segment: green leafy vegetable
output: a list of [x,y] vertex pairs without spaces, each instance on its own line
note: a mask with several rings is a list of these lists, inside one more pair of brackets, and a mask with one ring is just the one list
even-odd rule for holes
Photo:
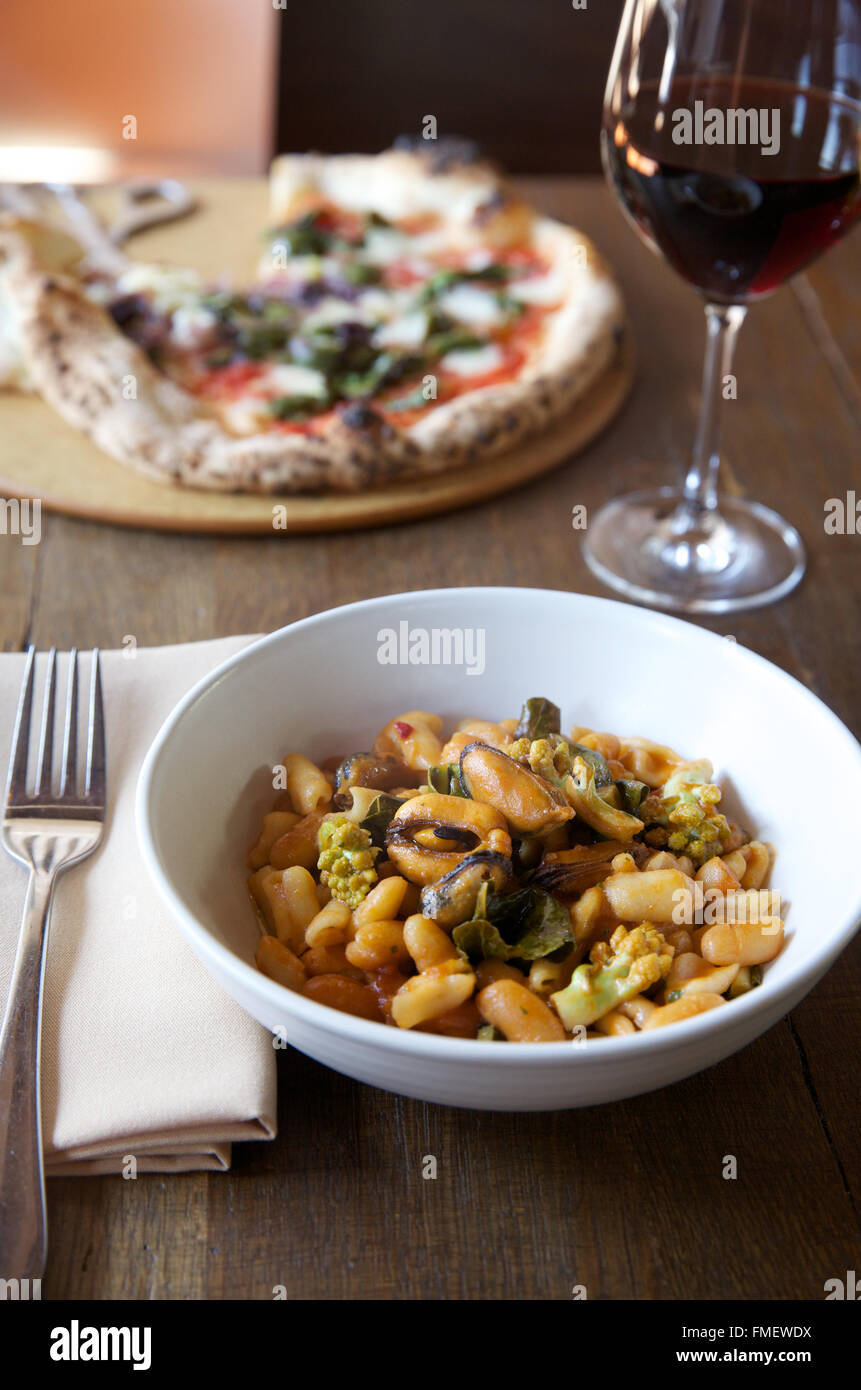
[[266,402],[266,408],[274,417],[280,420],[289,420],[302,421],[325,408],[328,399],[318,396],[281,396]]
[[526,700],[523,706],[518,724],[514,732],[514,739],[525,738],[536,740],[546,738],[552,734],[559,734],[561,727],[561,714],[559,708],[550,701],[542,697],[534,697]]
[[459,767],[457,763],[434,766],[428,769],[427,782],[433,791],[444,794],[463,797],[467,795],[462,786],[459,774]]
[[382,793],[370,803],[367,814],[361,823],[361,827],[369,832],[372,844],[381,848],[385,847],[385,838],[388,827],[395,814],[403,803],[401,799]]
[[365,372],[374,365],[379,354],[377,349],[371,345],[363,331],[345,336],[338,325],[320,325],[313,329],[306,328],[304,332],[293,336],[290,341],[291,354],[296,361],[330,374],[334,372]]
[[607,787],[614,781],[606,758],[599,752],[568,740],[569,747],[575,756],[579,756],[595,774],[594,783],[596,788]]
[[591,828],[607,838],[624,841],[631,839],[643,830],[643,820],[613,805],[601,795],[595,767],[581,754],[575,757],[572,772],[565,781],[565,794],[581,819]]
[[507,894],[491,893],[485,884],[479,894],[473,919],[455,928],[451,934],[455,945],[473,959],[487,958],[532,960],[543,958],[574,940],[569,912],[550,894],[531,885]]
[[506,960],[518,954],[517,949],[506,942],[496,926],[485,919],[475,918],[454,928],[452,938],[456,946],[472,960],[491,958]]
[[355,262],[344,262],[339,269],[340,276],[349,284],[358,286],[378,284],[382,281],[382,271],[378,266],[354,261]]
[[334,385],[337,394],[352,398],[360,398],[372,395],[384,386],[398,382],[407,376],[421,369],[424,359],[416,354],[391,350],[379,353],[367,370],[363,371],[346,373],[335,378]]
[[295,221],[267,232],[267,239],[285,246],[289,256],[323,255],[330,249],[334,240],[333,234],[321,225],[319,211],[312,210]]
[[507,894],[487,894],[487,916],[496,924],[507,939],[516,943],[518,954],[525,959],[536,959],[547,955],[574,940],[569,911],[554,897],[540,888],[528,886]]
[[649,791],[649,787],[644,783],[635,779],[618,779],[615,784],[619,792],[621,808],[631,814],[636,814]]
[[491,264],[480,269],[470,270],[461,270],[447,269],[436,272],[425,284],[421,298],[425,303],[459,284],[477,282],[502,284],[507,281],[511,273],[508,267],[500,264]]
[[436,332],[432,332],[426,340],[424,347],[425,358],[429,362],[436,360],[452,351],[474,350],[486,346],[485,342],[466,329],[458,327],[452,327]]

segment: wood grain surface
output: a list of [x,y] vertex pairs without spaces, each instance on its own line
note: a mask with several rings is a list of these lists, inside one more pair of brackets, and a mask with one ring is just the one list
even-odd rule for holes
[[[268,1298],[283,1284],[290,1299],[569,1299],[573,1284],[585,1285],[590,1299],[823,1298],[823,1281],[859,1267],[861,1181],[856,1068],[861,942],[856,941],[794,1014],[735,1057],[672,1088],[611,1106],[543,1115],[469,1113],[402,1100],[347,1080],[292,1051],[280,1054],[280,1137],[273,1143],[237,1147],[228,1175],[53,1180],[49,1190],[50,1252],[45,1297]],[[496,582],[600,593],[584,564],[570,511],[644,484],[673,479],[693,435],[703,340],[702,314],[695,295],[637,243],[599,181],[533,180],[523,186],[547,212],[576,221],[612,259],[627,293],[641,367],[632,400],[614,426],[577,460],[519,491],[451,516],[372,532],[283,539],[202,538],[127,531],[50,515],[37,548],[0,537],[0,634],[8,650],[27,643],[117,646],[128,633],[143,643],[166,643],[269,629],[329,606],[394,590]],[[706,624],[763,654],[806,684],[858,732],[861,652],[858,626],[860,535],[826,535],[823,504],[861,486],[859,463],[859,277],[861,241],[843,243],[809,275],[751,311],[739,345],[737,401],[726,404],[727,484],[780,509],[802,532],[811,562],[801,589],[775,608]],[[438,1159],[436,1180],[421,1177],[425,1155]],[[857,865],[828,865],[825,836],[822,868],[857,875]],[[739,1161],[736,1181],[721,1177],[729,1153]],[[798,730],[798,763],[810,755]]]

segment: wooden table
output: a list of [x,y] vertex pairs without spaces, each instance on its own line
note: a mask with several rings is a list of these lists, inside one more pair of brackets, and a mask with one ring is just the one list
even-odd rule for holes
[[[292,1051],[280,1053],[280,1135],[275,1143],[238,1146],[228,1175],[53,1180],[49,1185],[51,1245],[45,1297],[264,1298],[284,1284],[289,1298],[460,1299],[568,1299],[577,1283],[594,1299],[823,1298],[823,1281],[859,1267],[861,1180],[855,1064],[861,953],[857,940],[799,1009],[746,1050],[699,1076],[654,1094],[597,1109],[526,1115],[468,1113],[406,1100],[354,1083]],[[7,650],[37,644],[119,646],[128,633],[152,645],[271,629],[326,607],[391,591],[486,582],[601,592],[584,565],[570,510],[650,482],[671,480],[693,437],[703,340],[702,314],[695,295],[637,243],[599,181],[535,180],[525,186],[543,209],[581,225],[611,257],[628,296],[641,362],[638,385],[624,415],[587,453],[522,491],[449,517],[366,534],[245,540],[166,536],[47,517],[41,546],[24,548],[11,536],[0,545],[0,632]],[[801,530],[809,550],[809,572],[800,590],[777,607],[709,624],[787,669],[858,730],[861,657],[858,621],[860,536],[825,534],[825,500],[861,490],[859,455],[861,328],[861,241],[856,237],[751,315],[740,340],[737,402],[726,404],[727,483],[779,508]],[[800,781],[816,763],[800,728],[795,757]],[[840,814],[839,774],[826,779],[832,814]],[[738,1158],[737,1180],[722,1178],[725,1154]],[[424,1156],[437,1157],[438,1179],[422,1179]],[[858,874],[857,865],[828,865],[831,871]]]

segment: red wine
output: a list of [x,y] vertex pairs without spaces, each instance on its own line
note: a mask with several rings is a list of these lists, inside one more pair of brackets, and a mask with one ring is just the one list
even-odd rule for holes
[[[762,81],[734,83],[712,77],[676,82],[661,103],[655,83],[640,88],[635,107],[602,131],[604,159],[616,192],[644,239],[711,301],[745,303],[771,292],[845,235],[861,212],[858,145],[860,112],[852,102],[818,91]],[[758,125],[759,143],[678,143],[672,136],[684,133],[682,112],[691,112],[689,131],[702,137],[704,111],[722,113],[713,119],[716,132],[729,109],[767,111],[766,119]]]

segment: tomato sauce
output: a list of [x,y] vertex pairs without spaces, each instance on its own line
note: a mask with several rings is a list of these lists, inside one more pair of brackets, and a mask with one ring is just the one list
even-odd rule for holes
[[266,365],[257,361],[245,361],[207,369],[189,389],[207,399],[225,401],[247,392],[248,387],[267,370]]

